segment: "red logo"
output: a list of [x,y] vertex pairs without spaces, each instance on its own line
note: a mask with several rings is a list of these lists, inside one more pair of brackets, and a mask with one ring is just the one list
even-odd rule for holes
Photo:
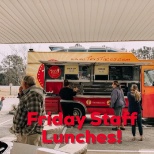
[[37,78],[41,86],[44,87],[44,72],[45,68],[44,70],[44,64],[41,64],[38,71],[37,76]]
[[61,74],[61,69],[57,66],[53,66],[49,68],[48,73],[50,77],[56,79],[54,78],[59,78]]

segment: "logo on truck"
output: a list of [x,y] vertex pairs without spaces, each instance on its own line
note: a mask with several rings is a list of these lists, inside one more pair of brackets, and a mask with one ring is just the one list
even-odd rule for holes
[[87,105],[90,105],[91,104],[91,100],[89,98],[86,102]]
[[54,79],[59,78],[61,75],[61,69],[57,66],[51,66],[48,71],[49,76]]

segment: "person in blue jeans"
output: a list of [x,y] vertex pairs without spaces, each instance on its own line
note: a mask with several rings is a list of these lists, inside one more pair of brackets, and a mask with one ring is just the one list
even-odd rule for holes
[[138,113],[137,114],[137,118],[135,122],[135,125],[132,125],[132,134],[133,136],[132,141],[135,141],[136,139],[136,121],[137,123],[139,132],[140,136],[140,137],[139,141],[143,141],[143,134],[142,121],[141,108],[142,110],[141,103],[141,94],[138,89],[138,86],[135,84],[134,83],[131,87],[131,91],[127,93],[128,101],[129,101],[128,110],[131,115],[134,112]]

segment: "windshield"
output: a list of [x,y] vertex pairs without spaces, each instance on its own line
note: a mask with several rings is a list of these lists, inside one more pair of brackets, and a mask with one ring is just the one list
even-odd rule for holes
[[145,70],[144,73],[144,82],[145,86],[154,86],[154,70]]

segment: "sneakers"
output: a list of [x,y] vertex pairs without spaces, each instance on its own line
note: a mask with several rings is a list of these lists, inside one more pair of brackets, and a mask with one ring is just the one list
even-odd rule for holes
[[[131,141],[135,141],[136,139],[134,136],[131,140]],[[143,141],[143,138],[139,138],[141,139],[138,139],[138,141]]]
[[143,138],[141,138],[137,141],[143,141]]
[[126,130],[124,129],[126,128],[122,127],[119,128],[116,127],[111,129],[115,131],[120,130]]
[[115,131],[119,130],[116,126],[115,128],[113,128],[111,129]]
[[120,127],[121,130],[125,130],[125,128],[124,127]]

